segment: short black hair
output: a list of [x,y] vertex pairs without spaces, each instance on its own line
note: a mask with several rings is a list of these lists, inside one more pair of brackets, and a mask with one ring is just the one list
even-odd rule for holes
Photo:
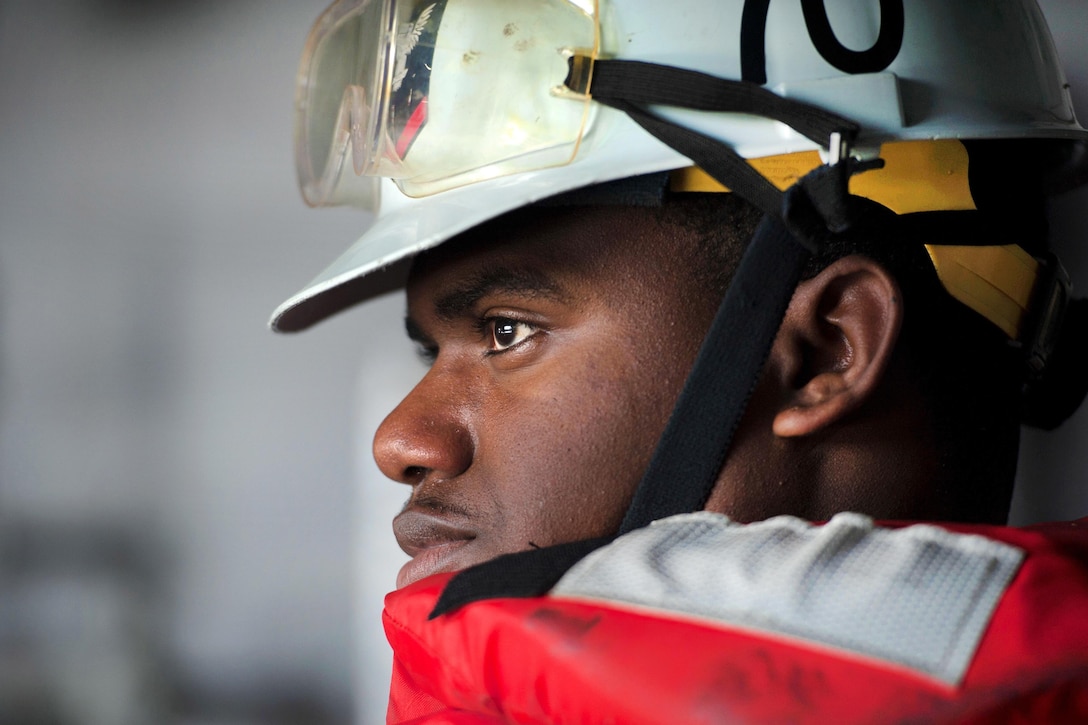
[[[897,224],[897,216],[872,203],[874,222],[859,224],[855,230],[836,237],[810,261],[802,277],[811,278],[838,259],[855,254],[866,255],[895,277],[903,296],[904,320],[896,350],[916,378],[930,414],[941,480],[936,482],[939,494],[947,500],[957,520],[1004,521],[1010,504],[1018,454],[1023,358],[998,327],[953,298],[941,284],[924,245],[931,242],[950,243],[949,232],[942,224],[944,217],[912,219],[910,224]],[[670,195],[660,210],[661,219],[695,233],[698,262],[691,265],[693,281],[715,296],[722,297],[763,214],[735,194],[707,193],[679,193]],[[1046,239],[1032,239],[1032,250],[1037,252]],[[1042,215],[1041,204],[1031,214]]]
[[884,216],[884,223],[861,227],[834,240],[827,250],[813,259],[807,272],[813,275],[833,261],[849,254],[862,254],[876,261],[895,278],[901,290],[904,315],[897,350],[914,376],[926,401],[938,456],[938,491],[949,503],[958,521],[1004,521],[1009,511],[1018,458],[1024,366],[1022,353],[994,323],[955,299],[943,287],[924,245],[928,243],[971,243],[977,240],[949,239],[941,217],[914,219],[910,225],[897,224],[896,219]]

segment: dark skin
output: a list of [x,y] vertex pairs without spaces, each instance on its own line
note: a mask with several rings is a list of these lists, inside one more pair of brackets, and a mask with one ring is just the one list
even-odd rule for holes
[[[622,207],[526,209],[469,232],[418,259],[408,287],[408,331],[433,362],[424,378],[380,426],[374,442],[374,455],[384,475],[411,486],[411,497],[393,525],[399,544],[413,559],[398,576],[398,587],[440,571],[458,570],[506,553],[614,533],[623,516],[720,300],[692,279],[691,266],[701,263],[693,231],[658,220],[650,210]],[[907,368],[894,353],[903,314],[895,280],[867,257],[853,256],[837,261],[797,290],[707,508],[745,522],[785,513],[820,521],[841,510],[860,511],[879,518],[940,518],[945,507],[931,485],[935,457],[926,412]]]

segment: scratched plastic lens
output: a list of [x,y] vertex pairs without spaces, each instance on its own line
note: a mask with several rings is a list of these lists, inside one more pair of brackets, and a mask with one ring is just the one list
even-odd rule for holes
[[[565,0],[543,0],[533,3],[513,3],[508,0],[450,0],[442,4],[440,24],[434,37],[424,32],[416,46],[398,41],[396,68],[409,67],[403,83],[390,97],[388,145],[392,152],[383,155],[382,175],[393,176],[408,195],[424,195],[455,186],[497,176],[566,163],[572,159],[587,122],[588,100],[566,96],[560,91],[568,72],[567,58],[575,51],[595,53],[597,38],[596,16]],[[410,54],[423,54],[429,74],[413,72],[420,64]],[[434,46],[420,50],[423,43],[432,40]],[[432,18],[441,10],[436,2]]]
[[317,23],[306,48],[298,95],[297,147],[300,180],[310,203],[354,202],[345,190],[356,176],[392,177],[408,195],[421,196],[497,176],[563,164],[572,160],[591,119],[591,103],[564,90],[568,56],[575,52],[595,57],[599,33],[595,0],[538,0],[529,4],[503,0],[358,0],[335,3]]

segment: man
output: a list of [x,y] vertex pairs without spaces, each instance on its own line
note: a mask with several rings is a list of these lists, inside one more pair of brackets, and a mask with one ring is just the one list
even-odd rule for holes
[[[384,474],[414,487],[409,505],[394,523],[399,542],[414,558],[401,575],[400,586],[436,571],[457,570],[507,552],[606,535],[617,530],[724,291],[708,270],[726,266],[755,227],[756,216],[748,205],[732,198],[669,201],[661,210],[635,207],[538,207],[508,214],[420,257],[409,283],[408,330],[432,362],[426,378],[384,422],[375,440],[375,456]],[[960,421],[980,410],[963,404],[984,395],[961,389],[939,414],[933,410],[941,398],[933,372],[947,372],[959,350],[913,350],[899,342],[905,314],[900,283],[870,257],[851,255],[834,262],[799,287],[707,507],[741,521],[757,521],[782,512],[821,521],[840,511],[862,511],[882,519],[1004,522],[1009,504],[1019,421],[1010,414],[1010,380],[982,388],[998,400],[983,430],[971,425],[959,435],[945,416]],[[706,212],[700,205],[716,211],[715,229],[728,230],[733,239],[710,238],[723,246],[708,258],[708,240],[690,219]],[[940,320],[911,323],[932,329]],[[1004,352],[991,340],[990,355]]]
[[[386,186],[378,219],[366,236],[273,319],[279,329],[299,329],[396,281],[410,257],[407,327],[432,367],[378,431],[374,454],[385,474],[412,487],[393,530],[411,558],[387,604],[387,630],[397,655],[390,720],[456,722],[986,718],[1014,706],[1050,720],[1088,713],[1088,632],[1076,608],[1088,595],[1085,543],[1072,527],[1040,536],[967,522],[1003,523],[1008,509],[1020,420],[1055,426],[1084,396],[1084,314],[1045,248],[1044,192],[1074,174],[1084,134],[1073,118],[1037,9],[1025,2],[904,5],[893,1],[832,19],[822,4],[745,3],[714,9],[683,3],[669,10],[620,1],[599,17],[589,8],[455,2],[401,6],[337,2],[314,28],[300,85],[300,172],[310,203],[373,202],[377,193],[346,170],[396,177],[411,203]],[[367,20],[398,30],[383,54],[362,41]],[[959,526],[874,526],[869,517],[890,520],[953,521]],[[740,46],[723,50],[715,39],[740,28]],[[762,91],[765,83],[814,102],[810,105]],[[827,138],[825,158],[801,148]],[[937,30],[971,40],[951,48]],[[680,71],[651,61],[683,56]],[[1054,632],[1037,631],[1043,607]]]

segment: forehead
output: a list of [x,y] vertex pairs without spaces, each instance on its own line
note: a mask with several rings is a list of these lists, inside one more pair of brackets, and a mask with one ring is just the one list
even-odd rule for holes
[[473,279],[496,284],[505,278],[509,285],[532,291],[560,294],[566,286],[589,280],[602,288],[620,278],[630,286],[659,285],[668,277],[673,287],[679,282],[669,271],[667,262],[685,243],[681,231],[659,220],[653,210],[634,207],[532,207],[509,214],[473,229],[418,257],[413,266],[408,283],[409,301],[438,294],[452,286],[462,285]]

